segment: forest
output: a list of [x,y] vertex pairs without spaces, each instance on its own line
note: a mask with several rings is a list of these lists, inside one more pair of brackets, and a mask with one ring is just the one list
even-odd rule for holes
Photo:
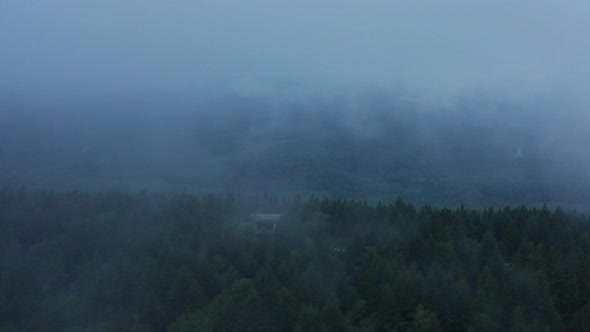
[[0,0],[0,332],[140,332],[291,332],[585,332],[590,331],[590,71],[590,1],[467,1],[463,0],[323,1]]
[[418,205],[455,206],[462,204],[470,208],[512,205],[549,205],[589,212],[590,176],[586,166],[590,160],[585,144],[590,139],[587,129],[590,123],[584,114],[562,108],[561,103],[548,98],[518,103],[485,96],[468,96],[452,99],[448,105],[424,104],[421,95],[371,92],[354,96],[292,99],[276,97],[245,97],[234,94],[208,98],[134,95],[121,97],[110,95],[62,99],[0,98],[0,190],[14,191],[23,185],[33,190],[135,191],[147,188],[158,192],[225,193],[238,192],[246,194],[269,192],[279,195],[318,194],[330,197],[376,201],[401,196]]
[[[587,331],[590,321],[590,222],[585,214],[547,206],[468,209],[463,206],[451,207],[416,206],[399,198],[375,202],[295,195],[288,196],[225,194],[171,194],[146,191],[133,192],[109,191],[90,193],[75,191],[33,191],[24,189],[0,192],[0,331],[408,331]],[[251,213],[282,213],[276,233],[257,234],[252,226]]]

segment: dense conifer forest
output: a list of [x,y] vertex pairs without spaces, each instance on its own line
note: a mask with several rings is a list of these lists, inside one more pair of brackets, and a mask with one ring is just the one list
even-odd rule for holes
[[0,332],[439,332],[590,332],[590,148],[590,1],[466,1],[462,0],[322,1],[0,0]]
[[[0,192],[0,331],[417,331],[586,331],[590,323],[590,223],[585,215],[556,208],[524,206],[470,210],[462,206],[450,208],[412,205],[399,199],[374,203],[316,197],[220,194],[207,195],[111,192],[98,193],[23,191]],[[282,213],[277,233],[256,234],[249,217],[252,212]]]

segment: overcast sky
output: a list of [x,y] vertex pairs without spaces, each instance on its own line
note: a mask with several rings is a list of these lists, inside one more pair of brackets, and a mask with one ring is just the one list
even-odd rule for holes
[[389,90],[402,88],[438,94],[465,94],[471,91],[481,90],[508,96],[532,96],[545,93],[560,94],[582,98],[590,88],[590,4],[586,1],[308,1],[158,1],[148,0],[128,1],[0,0],[0,89],[8,93],[27,94],[71,94],[120,91],[126,92],[186,94],[193,95],[231,91],[247,94],[266,94],[280,91],[347,91],[374,87]]

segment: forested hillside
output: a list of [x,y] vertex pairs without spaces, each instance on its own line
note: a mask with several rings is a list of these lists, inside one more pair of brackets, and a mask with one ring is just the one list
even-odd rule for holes
[[[271,196],[209,195],[107,192],[90,194],[78,192],[28,192],[24,190],[0,193],[0,331],[394,331],[586,331],[590,323],[590,223],[585,215],[560,209],[516,207],[478,209],[417,207],[400,199],[378,203],[293,196],[289,198]],[[248,218],[253,212],[283,213],[277,233],[256,235]]]
[[257,98],[234,95],[204,98],[182,98],[175,96],[133,96],[124,98],[110,95],[90,98],[32,101],[15,98],[0,98],[0,190],[16,190],[22,185],[35,189],[100,191],[114,189],[136,191],[146,188],[157,191],[202,193],[211,192],[271,192],[279,194],[312,193],[339,198],[376,200],[401,195],[418,204],[447,205],[464,204],[469,207],[515,204],[560,206],[587,211],[590,201],[590,174],[586,171],[590,158],[586,148],[588,121],[584,115],[551,100],[537,100],[527,103],[511,103],[489,97],[454,98],[447,104],[428,104],[418,96],[373,93],[355,96],[293,100],[276,97]]
[[270,331],[287,332],[589,332],[590,325],[590,1],[437,0],[407,1],[166,1],[156,0],[46,1],[0,0],[0,332],[144,332],[217,332]]

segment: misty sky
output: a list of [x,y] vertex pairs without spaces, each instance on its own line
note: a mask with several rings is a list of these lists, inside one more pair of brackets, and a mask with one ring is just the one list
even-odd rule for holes
[[583,96],[590,85],[590,62],[588,40],[590,33],[590,5],[584,1],[229,1],[71,1],[57,0],[33,1],[1,0],[0,5],[0,88],[6,92],[20,94],[68,94],[109,91],[185,94],[191,95],[229,90],[245,94],[342,90],[359,88],[406,89],[445,94],[459,94],[479,90],[509,95],[556,93]]
[[588,37],[590,33],[590,4],[585,1],[229,1],[83,1],[45,0],[32,1],[2,0],[0,4],[0,90],[17,95],[98,93],[107,92],[160,93],[194,95],[232,91],[244,94],[291,94],[373,88],[393,90],[402,88],[436,94],[467,94],[473,91],[484,91],[505,96],[532,96],[549,93],[581,99],[590,86],[590,62]]

